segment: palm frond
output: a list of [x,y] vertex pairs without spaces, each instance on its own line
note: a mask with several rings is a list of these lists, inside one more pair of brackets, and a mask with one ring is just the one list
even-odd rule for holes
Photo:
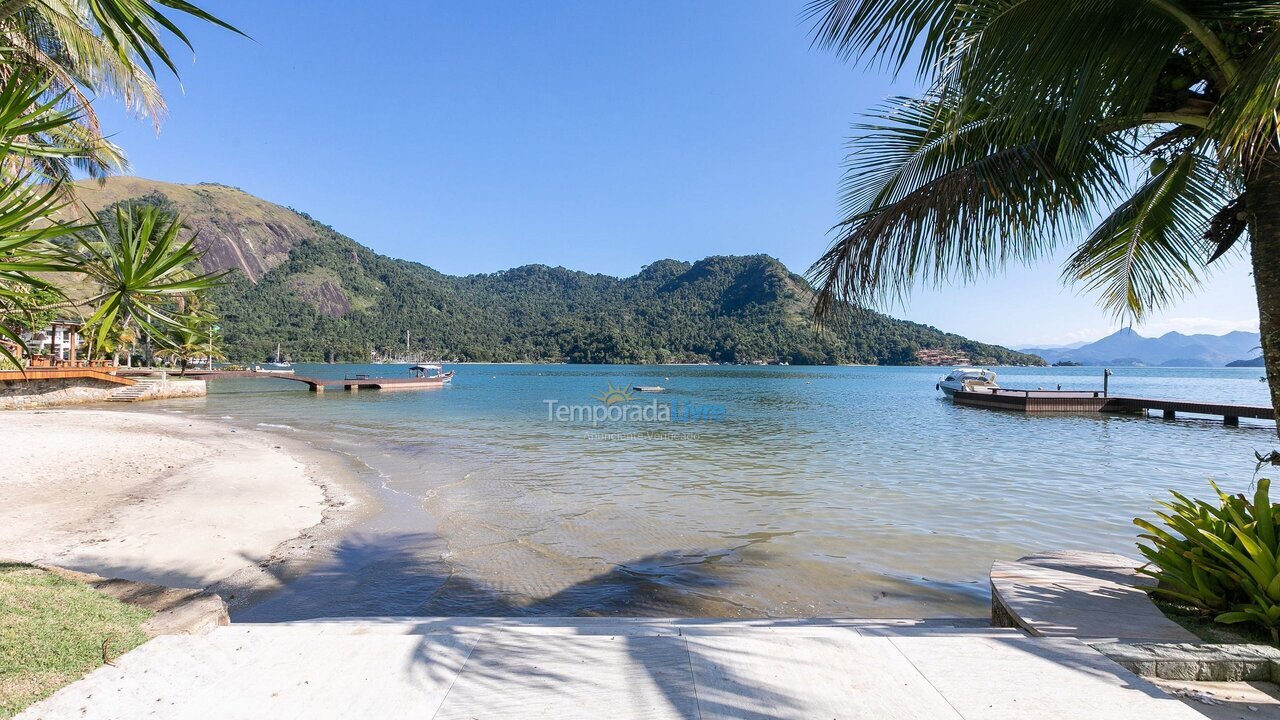
[[242,35],[241,31],[215,16],[184,0],[155,0],[154,4],[149,0],[83,0],[87,5],[91,16],[103,38],[114,47],[122,62],[130,62],[136,57],[154,76],[156,59],[177,77],[179,72],[161,38],[161,32],[166,31],[191,50],[191,42],[172,19],[155,6],[159,5],[210,22]]
[[1206,264],[1211,264],[1237,246],[1239,241],[1246,235],[1248,228],[1246,209],[1247,194],[1242,193],[1222,208],[1210,218],[1208,228],[1203,236],[1211,251]]
[[1109,198],[1108,189],[1123,181],[1125,146],[1106,136],[1097,137],[1067,165],[1056,156],[1053,138],[1031,139],[1007,145],[1007,119],[980,108],[961,115],[946,99],[900,100],[891,106],[881,123],[860,125],[863,134],[854,138],[844,188],[845,219],[837,227],[838,237],[829,250],[810,268],[809,277],[818,286],[817,313],[826,315],[844,301],[870,306],[908,292],[916,283],[937,284],[955,279],[968,281],[1011,262],[1028,262],[1046,255],[1072,232],[1082,229],[1090,207]]
[[1101,296],[1101,304],[1119,318],[1141,322],[1152,311],[1166,306],[1200,284],[1205,263],[1203,239],[1214,215],[1236,196],[1230,183],[1218,173],[1212,160],[1190,151],[1178,157],[1144,183],[1094,230],[1068,261],[1063,274],[1065,279],[1080,283]]
[[814,21],[814,44],[835,49],[842,57],[865,56],[884,59],[899,70],[907,64],[917,49],[923,58],[919,68],[922,75],[946,52],[953,41],[952,26],[958,10],[956,0],[810,0],[803,13],[803,18]]
[[97,93],[117,96],[131,112],[148,115],[157,125],[168,111],[163,97],[154,79],[137,63],[123,61],[113,47],[100,35],[92,31],[84,4],[76,0],[45,0],[32,6],[32,13],[38,13],[47,30],[37,36],[40,40],[59,49],[57,56],[51,57],[52,66],[41,63],[56,75],[60,71],[76,74],[79,84],[93,88]]
[[[1245,166],[1250,157],[1260,157],[1266,149],[1280,142],[1280,31],[1273,31],[1244,65],[1231,92],[1224,97],[1212,118],[1209,130],[1218,141],[1221,163]],[[1245,167],[1246,173],[1256,169]]]

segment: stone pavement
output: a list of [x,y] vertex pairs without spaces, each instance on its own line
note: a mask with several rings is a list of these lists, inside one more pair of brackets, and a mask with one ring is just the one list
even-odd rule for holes
[[614,618],[359,618],[272,624],[231,624],[203,636],[158,637],[25,711],[18,717],[132,720],[139,718],[410,718],[701,719],[842,718],[945,720],[1148,718],[1199,720],[1202,715],[1074,639],[1029,637],[1018,631],[914,621],[622,619]]
[[1145,589],[1155,584],[1153,579],[1133,571],[1142,562],[1111,553],[1060,551],[1024,557],[1015,562],[999,561],[993,564],[990,574],[994,624],[1018,627],[1035,636],[1072,637],[1090,640],[1109,639],[1136,642],[1198,643],[1198,638],[1166,617],[1151,601]]

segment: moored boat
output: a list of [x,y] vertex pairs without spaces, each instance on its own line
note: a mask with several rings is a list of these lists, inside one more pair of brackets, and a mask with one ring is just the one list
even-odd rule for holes
[[290,363],[266,363],[261,365],[255,365],[252,372],[272,374],[295,374],[295,370]]
[[415,379],[420,380],[424,383],[437,383],[442,384],[451,382],[454,372],[452,371],[443,371],[442,366],[438,364],[420,364],[413,365],[409,368],[409,372]]
[[996,381],[996,373],[990,370],[968,367],[954,368],[950,373],[939,380],[935,388],[941,390],[946,396],[951,397],[957,392],[994,392],[1000,389]]

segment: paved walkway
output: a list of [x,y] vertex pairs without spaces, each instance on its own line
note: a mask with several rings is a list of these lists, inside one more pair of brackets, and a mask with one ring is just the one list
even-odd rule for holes
[[839,718],[946,720],[1148,718],[1199,720],[1203,716],[1073,639],[1028,637],[1017,631],[912,622],[789,620],[724,621],[616,619],[383,619],[371,618],[277,624],[232,624],[204,636],[159,637],[24,712],[18,718],[67,718],[133,720],[146,717],[239,719],[407,718],[443,720],[481,718],[700,719]]
[[995,562],[990,573],[994,607],[1001,606],[1015,625],[1036,636],[1121,640],[1132,642],[1199,643],[1198,638],[1166,617],[1151,601],[1145,588],[1154,585],[1154,580],[1133,570],[1142,562],[1112,553],[1061,551],[1024,557],[1016,562]]

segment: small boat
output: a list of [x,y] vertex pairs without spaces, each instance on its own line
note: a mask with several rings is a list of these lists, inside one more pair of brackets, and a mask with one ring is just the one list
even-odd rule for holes
[[442,370],[442,366],[438,364],[414,364],[409,369],[410,374],[416,378],[428,383],[438,383],[442,384],[451,382],[454,372],[450,371],[446,372]]
[[632,390],[636,392],[647,393],[659,393],[664,392],[665,388],[658,386],[633,386]]
[[283,374],[293,374],[294,370],[292,364],[282,360],[281,345],[278,343],[276,352],[272,362],[267,362],[255,367],[255,372],[265,372]]
[[957,392],[994,392],[999,389],[996,379],[996,373],[990,370],[968,367],[954,368],[949,374],[938,381],[936,389],[940,390],[948,397],[952,396]]

